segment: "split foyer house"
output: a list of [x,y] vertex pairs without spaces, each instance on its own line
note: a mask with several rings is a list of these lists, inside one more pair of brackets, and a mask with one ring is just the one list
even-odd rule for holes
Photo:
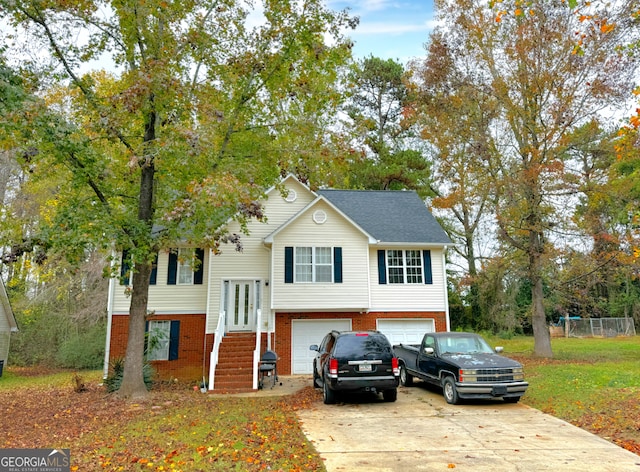
[[[250,222],[248,236],[242,236],[243,251],[237,252],[233,244],[222,245],[222,254],[215,255],[209,250],[183,247],[161,252],[150,280],[148,329],[157,341],[152,344],[148,357],[161,376],[205,382],[210,390],[223,391],[258,388],[259,360],[267,349],[278,354],[277,371],[280,375],[311,373],[314,352],[309,350],[310,344],[318,344],[329,330],[355,330],[378,329],[387,335],[392,343],[421,341],[424,332],[449,330],[445,251],[451,242],[418,195],[411,191],[312,190],[292,176],[287,176],[279,188],[270,188],[263,203],[267,222]],[[107,349],[106,360],[125,356],[129,302],[126,286],[113,278],[109,289]],[[230,233],[241,232],[233,221],[229,227]]]

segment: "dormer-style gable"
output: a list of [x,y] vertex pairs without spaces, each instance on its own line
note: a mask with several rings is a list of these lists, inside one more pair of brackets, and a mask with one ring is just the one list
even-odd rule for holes
[[[276,235],[298,219],[312,212],[315,218],[321,218],[321,210],[315,211],[321,201],[329,205],[369,239],[369,244],[384,244],[388,245],[403,244],[444,247],[451,245],[451,241],[415,191],[388,191],[323,189],[313,192],[305,186],[303,187],[316,197],[305,207],[264,238],[265,244],[271,244]],[[295,177],[290,175],[285,181],[289,179],[303,186]]]

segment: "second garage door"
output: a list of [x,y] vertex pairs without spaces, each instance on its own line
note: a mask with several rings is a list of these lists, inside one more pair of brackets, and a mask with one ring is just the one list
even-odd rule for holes
[[313,367],[313,360],[316,352],[309,349],[310,345],[315,344],[319,345],[326,334],[333,330],[351,330],[351,319],[324,319],[322,320],[292,320],[292,374],[311,374]]
[[410,344],[420,344],[425,333],[435,331],[435,323],[433,319],[379,319],[377,322],[377,328],[387,336],[392,345],[396,345],[401,343]]

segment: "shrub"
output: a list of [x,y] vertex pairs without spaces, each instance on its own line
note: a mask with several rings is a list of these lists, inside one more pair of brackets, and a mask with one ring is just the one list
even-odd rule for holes
[[[110,361],[109,373],[104,382],[104,384],[108,392],[116,392],[121,386],[124,368],[124,359],[118,358]],[[154,372],[153,367],[148,363],[143,364],[143,375],[145,384],[148,390],[152,387]]]
[[78,330],[67,339],[61,343],[59,350],[56,356],[56,364],[61,367],[76,369],[98,369],[102,367],[104,360],[106,329],[105,325],[101,323],[85,329],[82,331]]

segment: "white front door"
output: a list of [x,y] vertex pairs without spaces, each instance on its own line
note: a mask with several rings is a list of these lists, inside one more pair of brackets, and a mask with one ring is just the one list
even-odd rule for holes
[[235,281],[231,280],[226,283],[226,309],[227,331],[254,331],[256,326],[256,311],[258,307],[256,301],[256,292],[255,288],[257,284],[253,280]]

